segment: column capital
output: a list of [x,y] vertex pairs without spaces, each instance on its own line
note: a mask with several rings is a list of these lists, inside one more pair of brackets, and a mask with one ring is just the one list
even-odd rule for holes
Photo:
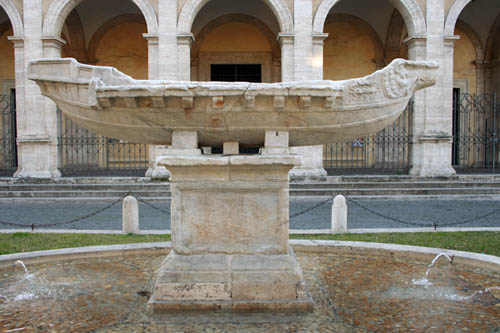
[[66,44],[65,40],[57,36],[44,36],[40,39],[42,39],[42,44],[44,49],[49,48],[54,48],[60,51],[62,47]]
[[159,35],[157,34],[153,34],[143,33],[143,37],[148,41],[148,45],[158,45],[159,43]]
[[409,36],[403,40],[403,43],[407,44],[409,46],[413,44],[415,46],[425,46],[426,40],[427,42],[427,37],[425,36]]
[[193,34],[191,33],[178,33],[177,36],[177,41],[178,45],[188,45],[190,48],[193,43],[194,43],[195,39]]
[[324,41],[329,35],[328,33],[314,33],[312,34],[313,44],[316,45],[323,45]]
[[284,33],[279,33],[277,37],[277,39],[280,44],[280,46],[289,45],[293,45],[295,36],[294,34]]
[[480,68],[487,69],[494,67],[494,65],[499,63],[499,61],[497,60],[490,61],[486,60],[474,60],[473,63],[476,67]]
[[460,37],[459,35],[453,35],[451,36],[444,36],[444,46],[447,47],[454,47],[454,43],[461,38]]
[[24,47],[24,37],[16,36],[9,36],[6,38],[14,44],[14,48],[20,48]]

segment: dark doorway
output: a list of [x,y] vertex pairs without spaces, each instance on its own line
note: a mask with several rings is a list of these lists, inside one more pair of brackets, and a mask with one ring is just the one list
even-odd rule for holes
[[258,83],[262,82],[262,73],[260,64],[211,64],[211,81],[239,82],[249,82]]

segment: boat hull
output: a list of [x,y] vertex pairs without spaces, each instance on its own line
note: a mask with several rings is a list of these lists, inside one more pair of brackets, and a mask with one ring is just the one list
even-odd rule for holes
[[243,146],[263,146],[266,131],[289,131],[289,146],[299,146],[321,144],[358,138],[379,131],[394,122],[405,108],[415,91],[434,83],[438,67],[433,63],[398,60],[382,70],[363,78],[343,81],[312,81],[264,84],[201,82],[146,81],[135,80],[112,68],[78,64],[74,59],[43,59],[30,63],[28,72],[29,77],[38,83],[44,95],[50,97],[67,116],[80,125],[104,136],[137,143],[170,144],[173,131],[197,131],[200,146],[216,146],[228,141],[237,141]]

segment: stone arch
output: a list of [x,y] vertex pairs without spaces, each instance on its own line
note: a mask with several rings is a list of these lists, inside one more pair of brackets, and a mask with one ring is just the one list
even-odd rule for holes
[[485,52],[485,59],[488,60],[492,60],[494,56],[495,37],[500,38],[500,14],[495,20],[492,26],[488,35],[486,47]]
[[96,55],[96,50],[102,37],[103,37],[106,32],[117,25],[129,22],[138,23],[144,23],[144,18],[142,15],[134,14],[125,14],[113,18],[109,20],[100,26],[97,31],[93,34],[89,41],[87,51],[90,62],[97,62]]
[[17,37],[22,37],[23,35],[23,22],[20,14],[17,8],[12,1],[13,0],[0,0],[0,7],[3,8],[7,15],[9,19],[12,26],[14,36]]
[[[187,33],[191,32],[192,25],[198,13],[210,0],[188,0],[183,6],[178,19],[178,31],[181,33]],[[289,9],[284,0],[264,0],[272,10],[278,22],[282,33],[293,33],[293,20]]]
[[460,20],[459,19],[456,23],[455,27],[459,29],[463,32],[465,33],[472,43],[473,44],[476,56],[476,61],[483,61],[485,56],[485,54],[483,46],[479,37],[475,31],[468,25],[464,22]]
[[[71,11],[82,2],[86,0],[54,0],[48,9],[43,22],[43,36],[59,36],[65,21]],[[156,14],[149,0],[132,0],[142,13],[146,22],[149,34],[158,34],[158,23]]]
[[198,57],[200,50],[202,42],[207,35],[214,29],[220,26],[225,24],[234,22],[247,23],[255,26],[258,30],[262,32],[265,37],[269,40],[271,46],[272,52],[274,58],[280,59],[281,55],[281,50],[278,42],[275,35],[267,25],[258,19],[252,16],[241,14],[230,14],[221,16],[213,20],[203,27],[203,29],[196,35],[194,44],[191,49],[191,57],[194,58]]
[[[62,39],[66,40],[66,44],[62,48],[69,54],[74,58],[81,62],[87,62],[87,58],[86,45],[84,33],[82,23],[79,16],[75,10],[72,10],[68,16],[66,21],[66,25],[68,29],[68,34],[70,34]],[[63,33],[60,35],[64,35]]]
[[375,62],[384,60],[384,50],[383,45],[378,35],[374,29],[367,22],[362,19],[352,15],[346,14],[335,14],[330,16],[325,20],[325,24],[329,23],[344,22],[352,23],[354,25],[369,36],[372,41],[375,52]]
[[445,36],[452,36],[454,33],[455,26],[458,20],[459,15],[460,15],[463,10],[472,0],[456,0],[452,5],[449,10],[445,20],[444,32]]
[[[393,4],[396,9],[400,12],[404,19],[410,36],[417,36],[424,35],[426,31],[426,25],[424,16],[421,8],[415,0],[388,0]],[[313,24],[313,33],[322,33],[326,19],[331,10],[340,0],[323,0],[319,6],[314,17]]]
[[390,21],[386,37],[384,55],[384,59],[387,64],[394,59],[401,56],[401,45],[403,33],[404,33],[406,28],[405,25],[404,20],[398,10],[394,10],[392,15]]

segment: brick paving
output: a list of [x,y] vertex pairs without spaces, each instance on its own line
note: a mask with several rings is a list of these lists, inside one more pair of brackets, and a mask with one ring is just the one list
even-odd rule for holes
[[31,277],[27,279],[21,267],[15,266],[0,269],[0,331],[12,330],[50,332],[298,332],[462,332],[498,332],[500,328],[500,292],[494,290],[467,298],[477,292],[500,284],[500,272],[468,265],[439,261],[429,276],[432,286],[426,287],[413,285],[412,280],[422,278],[432,257],[416,258],[394,257],[387,252],[339,250],[333,247],[319,252],[295,251],[303,269],[308,289],[315,302],[314,312],[305,314],[291,314],[277,313],[247,314],[206,312],[202,313],[149,314],[146,306],[159,265],[165,256],[154,252],[116,257],[79,259],[37,264],[27,264]]

